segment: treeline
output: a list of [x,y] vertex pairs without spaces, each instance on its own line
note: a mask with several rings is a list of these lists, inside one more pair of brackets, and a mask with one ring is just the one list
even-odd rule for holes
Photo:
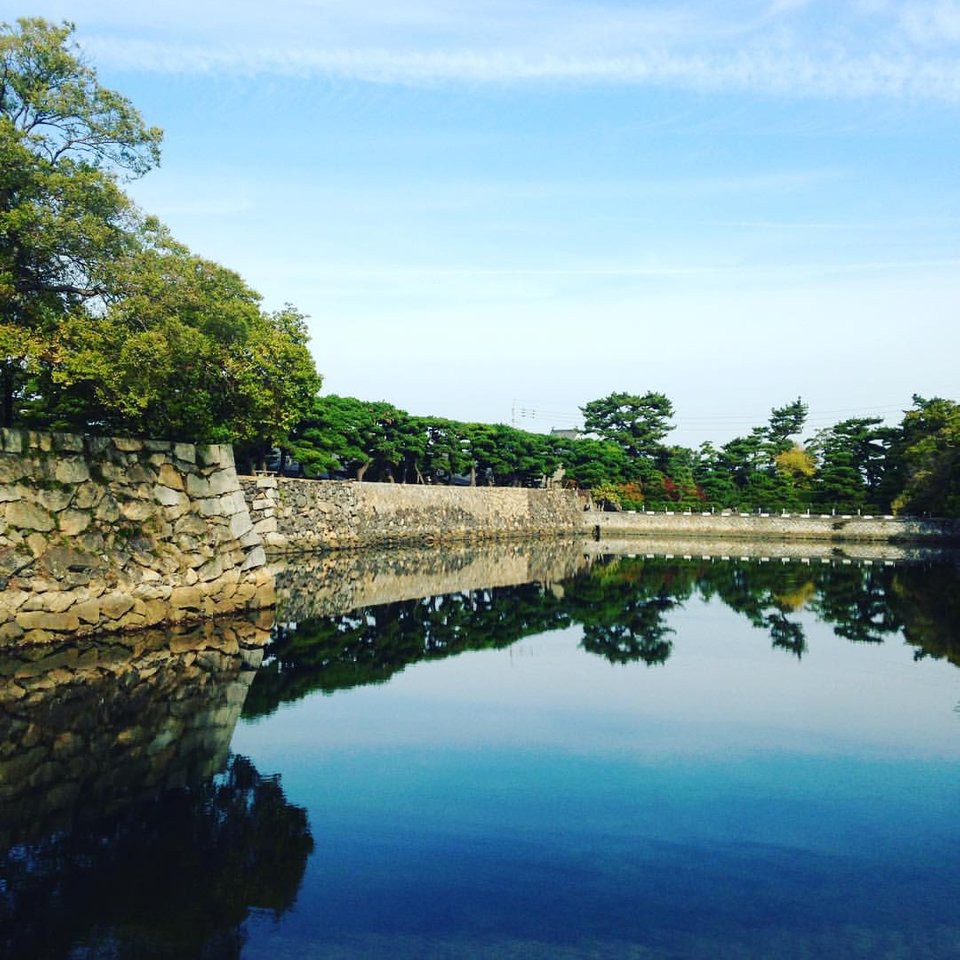
[[589,491],[595,501],[615,509],[718,509],[903,513],[960,516],[960,405],[950,400],[915,398],[898,426],[887,426],[877,417],[847,419],[802,440],[808,410],[802,399],[772,410],[767,422],[719,447],[707,442],[695,448],[666,444],[674,413],[673,404],[662,393],[639,394],[615,393],[582,406],[585,435],[574,437],[534,433],[501,424],[468,423],[436,417],[416,417],[390,404],[332,395],[314,398],[310,414],[293,428],[285,455],[294,459],[307,477],[337,477],[385,482],[525,486],[559,483]]

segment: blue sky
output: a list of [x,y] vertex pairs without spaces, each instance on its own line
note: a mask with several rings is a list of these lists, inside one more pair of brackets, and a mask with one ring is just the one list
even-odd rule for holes
[[958,397],[960,340],[960,1],[631,3],[586,1],[307,0],[122,3],[111,0],[47,0],[27,9],[0,0],[3,20],[27,14],[70,20],[103,81],[127,94],[165,134],[163,163],[130,191],[196,251],[239,270],[273,308],[289,300],[311,316],[312,346],[328,391],[393,402],[413,412],[510,423],[539,430],[576,423],[580,404],[614,390],[663,390],[677,405],[677,441],[724,440],[765,420],[770,407],[801,395],[811,407],[810,429],[873,410],[896,419],[914,393]]

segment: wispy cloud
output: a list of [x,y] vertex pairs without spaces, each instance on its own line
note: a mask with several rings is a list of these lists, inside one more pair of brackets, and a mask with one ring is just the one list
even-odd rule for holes
[[626,56],[567,56],[459,51],[398,52],[382,49],[327,50],[293,46],[199,46],[93,37],[84,44],[97,60],[122,68],[181,74],[199,73],[272,74],[295,76],[321,76],[387,84],[463,84],[574,83],[658,86],[717,92],[753,92],[850,98],[878,96],[913,97],[953,102],[960,101],[960,63],[952,59],[920,59],[909,56],[783,55],[773,50],[754,49],[727,56],[689,56],[658,52]]
[[182,0],[146,7],[109,0],[48,0],[52,16],[61,11],[79,22],[83,44],[100,64],[162,73],[317,76],[385,84],[610,84],[816,97],[908,97],[954,102],[960,100],[960,65],[954,45],[960,40],[960,1],[900,2],[893,0],[838,0],[828,6],[807,0],[741,0],[719,7],[704,0],[642,5],[616,0],[414,0],[403,4],[374,0],[359,4],[338,0],[279,0],[271,5],[238,0],[227,6],[217,0],[197,6]]

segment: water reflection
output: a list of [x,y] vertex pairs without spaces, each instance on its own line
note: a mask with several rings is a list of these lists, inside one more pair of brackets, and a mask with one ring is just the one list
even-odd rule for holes
[[678,639],[670,617],[693,598],[719,601],[768,636],[772,647],[802,659],[808,642],[802,615],[807,610],[847,641],[877,643],[899,635],[917,647],[917,656],[945,657],[960,666],[960,567],[955,563],[921,561],[896,565],[857,564],[849,561],[779,562],[615,556],[583,557],[579,573],[562,581],[473,590],[361,607],[331,616],[312,616],[295,623],[289,612],[309,610],[309,601],[300,596],[295,607],[280,607],[281,624],[272,633],[264,664],[254,680],[244,708],[244,717],[263,716],[314,691],[326,692],[385,681],[409,664],[475,650],[505,647],[533,634],[580,625],[582,649],[616,664],[639,662],[652,666],[666,664]]
[[55,831],[32,843],[19,844],[1,853],[0,934],[0,955],[13,958],[108,957],[137,959],[153,957],[218,958],[239,957],[244,940],[241,926],[254,908],[280,915],[294,903],[313,844],[304,809],[289,805],[276,779],[262,777],[246,758],[233,756],[222,774],[193,786],[163,792],[148,802],[138,801],[111,816],[93,819],[69,831]]
[[198,783],[224,767],[230,741],[248,688],[261,661],[273,617],[266,615],[256,619],[228,618],[216,623],[110,636],[102,640],[85,639],[52,651],[46,646],[8,649],[0,660],[0,845],[14,843],[114,811],[166,789]]
[[[751,559],[598,555],[582,543],[548,542],[301,558],[277,570],[281,606],[273,615],[110,638],[53,650],[38,647],[0,655],[0,957],[228,957],[271,954],[275,926],[282,915],[295,944],[317,935],[320,915],[331,929],[340,926],[347,941],[369,924],[373,955],[429,955],[428,943],[395,953],[397,930],[428,936],[439,921],[435,903],[452,928],[495,932],[506,915],[524,938],[548,927],[571,942],[616,930],[626,938],[609,956],[623,956],[658,923],[673,924],[670,904],[693,902],[718,925],[737,910],[747,928],[802,902],[801,888],[812,876],[831,879],[832,902],[840,903],[841,875],[828,862],[800,868],[789,845],[798,835],[830,835],[824,826],[830,816],[845,833],[842,853],[857,849],[859,832],[871,816],[881,836],[897,838],[903,813],[918,795],[912,781],[877,806],[864,806],[850,784],[861,775],[863,796],[892,791],[889,769],[812,771],[779,758],[750,766],[742,784],[715,760],[679,774],[673,766],[652,764],[638,774],[632,762],[544,753],[545,736],[510,752],[540,705],[526,687],[503,713],[508,730],[502,759],[489,745],[479,774],[476,754],[426,744],[404,753],[397,737],[388,749],[380,745],[386,731],[354,695],[322,703],[347,711],[343,731],[330,725],[336,710],[323,715],[348,760],[320,770],[315,756],[297,754],[287,767],[283,717],[241,727],[284,746],[275,757],[230,755],[230,743],[241,715],[265,721],[283,703],[389,681],[408,666],[469,651],[504,649],[527,637],[572,628],[575,644],[633,697],[636,676],[622,666],[655,668],[642,677],[670,681],[689,640],[688,615],[710,606],[734,612],[754,629],[761,644],[789,657],[763,655],[793,665],[827,633],[861,645],[904,640],[915,648],[915,659],[942,658],[960,666],[960,567],[952,557],[894,564],[831,557],[765,562],[759,550]],[[570,744],[570,729],[582,727],[577,749],[587,755],[590,738],[614,738],[615,722],[602,717],[611,689],[577,714],[562,690],[549,709],[557,743]],[[463,721],[412,708],[406,718],[389,712],[390,729],[470,727],[496,712],[481,705]],[[780,879],[797,870],[796,890],[775,888],[749,910],[758,849]],[[923,773],[936,802],[925,814],[937,830],[952,787],[949,772]],[[366,761],[342,733],[370,723],[374,744]],[[478,884],[453,910],[448,892],[474,875]],[[903,853],[902,885],[915,887],[922,870]],[[636,727],[652,744],[673,719],[661,713],[657,724]],[[325,881],[312,854],[314,832],[323,839]],[[517,955],[561,955],[531,941]],[[935,851],[944,849],[932,827],[920,838]],[[699,878],[701,893],[691,898],[682,878]],[[710,826],[720,834],[704,846],[695,838]],[[543,823],[553,823],[545,847],[536,846]],[[396,839],[417,835],[415,856]],[[307,897],[309,919],[298,915],[297,897]],[[731,842],[721,830],[754,830]],[[381,893],[349,885],[357,875]],[[644,919],[636,902],[660,905]],[[458,817],[477,817],[461,837]],[[889,856],[876,854],[876,869],[889,870]],[[944,865],[944,890],[958,882]],[[836,798],[852,797],[843,819]],[[291,800],[273,771],[283,769]],[[637,840],[636,823],[654,832]]]
[[273,621],[273,616],[228,618],[217,623],[84,640],[62,648],[31,647],[6,651],[0,662],[0,955],[6,957],[238,957],[243,921],[254,907],[280,913],[293,903],[312,844],[305,811],[288,803],[276,778],[262,776],[246,758],[228,756],[231,737]]

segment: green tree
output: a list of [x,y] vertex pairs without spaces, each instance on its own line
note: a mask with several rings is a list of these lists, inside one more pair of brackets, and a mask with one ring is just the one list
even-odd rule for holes
[[354,474],[355,479],[362,480],[372,467],[374,476],[402,461],[402,448],[393,429],[398,420],[408,416],[387,402],[373,403],[336,395],[314,397],[310,413],[296,426],[291,438],[292,453],[311,476],[339,470]]
[[550,437],[550,442],[565,471],[565,478],[589,490],[603,483],[618,484],[626,480],[630,471],[630,463],[623,449],[616,444],[592,438],[571,439],[559,437]]
[[953,517],[960,517],[960,403],[940,398],[925,399],[918,395],[913,395],[914,408],[906,412],[896,441],[891,452],[890,477],[888,486],[896,485],[900,490],[893,499],[893,509],[897,512]]
[[851,418],[818,432],[809,446],[819,463],[813,490],[813,502],[824,508],[833,508],[851,512],[858,509],[880,509],[880,488],[886,463],[887,446],[891,435],[890,429],[881,427],[881,418]]
[[51,360],[45,373],[38,377],[40,399],[26,405],[29,418],[59,427],[91,428],[199,441],[235,441],[258,453],[285,440],[293,426],[306,414],[320,383],[309,352],[304,317],[291,307],[272,314],[262,311],[259,297],[235,272],[193,255],[152,220],[145,227],[141,248],[117,260],[110,268],[117,296],[103,311],[65,317],[52,340]]
[[159,161],[160,130],[147,127],[131,104],[119,94],[102,87],[71,41],[72,24],[53,25],[39,18],[23,18],[15,26],[0,24],[0,394],[0,421],[10,426],[18,416],[18,405],[31,391],[30,378],[49,364],[53,340],[63,319],[77,316],[86,303],[111,296],[111,266],[135,245],[140,216],[118,185],[117,176],[139,177]]
[[768,423],[767,432],[768,440],[774,455],[788,449],[792,446],[791,438],[797,436],[802,431],[808,412],[808,406],[798,397],[796,400],[782,407],[772,409]]
[[652,461],[662,450],[661,442],[672,428],[670,422],[674,412],[672,402],[662,393],[648,392],[642,395],[615,392],[606,397],[591,401],[581,408],[586,432],[594,434],[603,440],[618,444],[633,461],[641,458]]

